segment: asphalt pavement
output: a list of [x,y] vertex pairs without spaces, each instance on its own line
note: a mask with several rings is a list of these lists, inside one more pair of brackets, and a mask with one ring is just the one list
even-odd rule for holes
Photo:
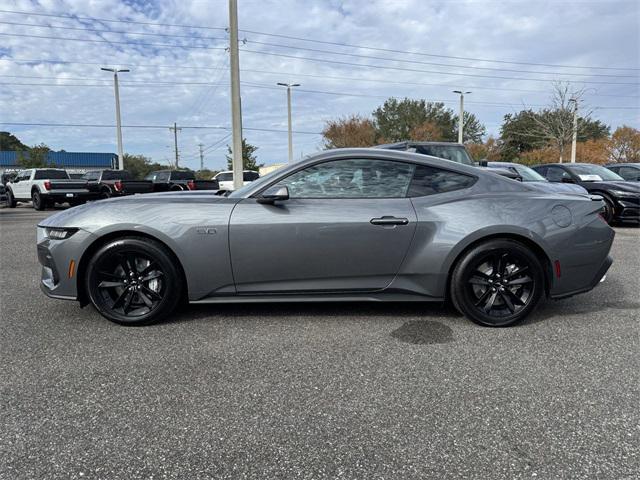
[[503,330],[478,327],[444,306],[424,304],[317,304],[189,306],[161,325],[130,329],[107,322],[90,307],[46,298],[39,290],[39,270],[35,249],[35,225],[52,212],[0,208],[0,479],[150,478],[293,479],[402,479],[406,478],[541,479],[636,479],[640,469],[640,228],[618,228],[613,250],[614,263],[605,282],[589,293],[560,301],[546,301],[524,325]]

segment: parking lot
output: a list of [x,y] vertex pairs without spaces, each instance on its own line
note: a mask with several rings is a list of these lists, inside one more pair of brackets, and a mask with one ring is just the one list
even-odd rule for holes
[[48,299],[39,291],[39,270],[35,250],[35,224],[53,212],[0,208],[0,353],[2,362],[0,412],[0,479],[45,478],[503,478],[637,478],[640,467],[640,228],[617,228],[613,265],[605,282],[588,294],[545,304],[523,325],[505,330],[477,327],[447,307],[425,304],[355,304],[217,305],[187,307],[169,322],[142,328],[124,328],[108,322],[89,307],[82,309],[75,303]]

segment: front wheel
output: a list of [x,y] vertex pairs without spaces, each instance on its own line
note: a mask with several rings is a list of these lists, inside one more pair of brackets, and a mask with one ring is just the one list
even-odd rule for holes
[[9,188],[6,192],[7,196],[7,204],[9,208],[16,208],[17,204],[17,202],[11,190]]
[[544,293],[544,270],[535,254],[524,245],[515,240],[490,240],[473,248],[464,255],[453,271],[451,282],[451,297],[455,307],[474,322],[484,326],[499,327],[511,326],[521,321],[533,311]]
[[97,251],[89,262],[85,280],[86,288],[91,301],[100,314],[111,321],[123,325],[135,326],[156,323],[171,314],[182,296],[182,277],[169,252],[161,244],[146,238],[126,237],[110,241]]

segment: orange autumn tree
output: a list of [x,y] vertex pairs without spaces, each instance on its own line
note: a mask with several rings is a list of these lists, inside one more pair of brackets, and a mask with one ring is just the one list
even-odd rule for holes
[[322,132],[324,140],[323,144],[326,149],[355,147],[369,147],[378,143],[377,133],[372,120],[363,117],[359,115],[352,115],[345,117],[327,121]]

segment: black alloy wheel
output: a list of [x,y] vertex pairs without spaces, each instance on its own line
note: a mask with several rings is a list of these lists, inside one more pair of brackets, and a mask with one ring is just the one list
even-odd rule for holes
[[510,240],[492,240],[474,248],[466,254],[456,267],[453,274],[451,292],[454,305],[463,313],[475,322],[485,326],[502,327],[511,326],[525,318],[536,306],[544,292],[544,272],[537,257],[525,246],[518,242]]
[[610,225],[613,221],[615,210],[612,200],[608,197],[604,195],[600,194],[602,197],[605,205],[602,212],[602,216],[603,216],[605,221]]
[[182,286],[181,276],[171,256],[162,245],[150,239],[134,237],[128,237],[112,241],[101,248],[90,261],[86,277],[87,291],[94,306],[103,316],[112,321],[124,325],[144,325],[157,322],[171,313],[175,308],[181,296]]

